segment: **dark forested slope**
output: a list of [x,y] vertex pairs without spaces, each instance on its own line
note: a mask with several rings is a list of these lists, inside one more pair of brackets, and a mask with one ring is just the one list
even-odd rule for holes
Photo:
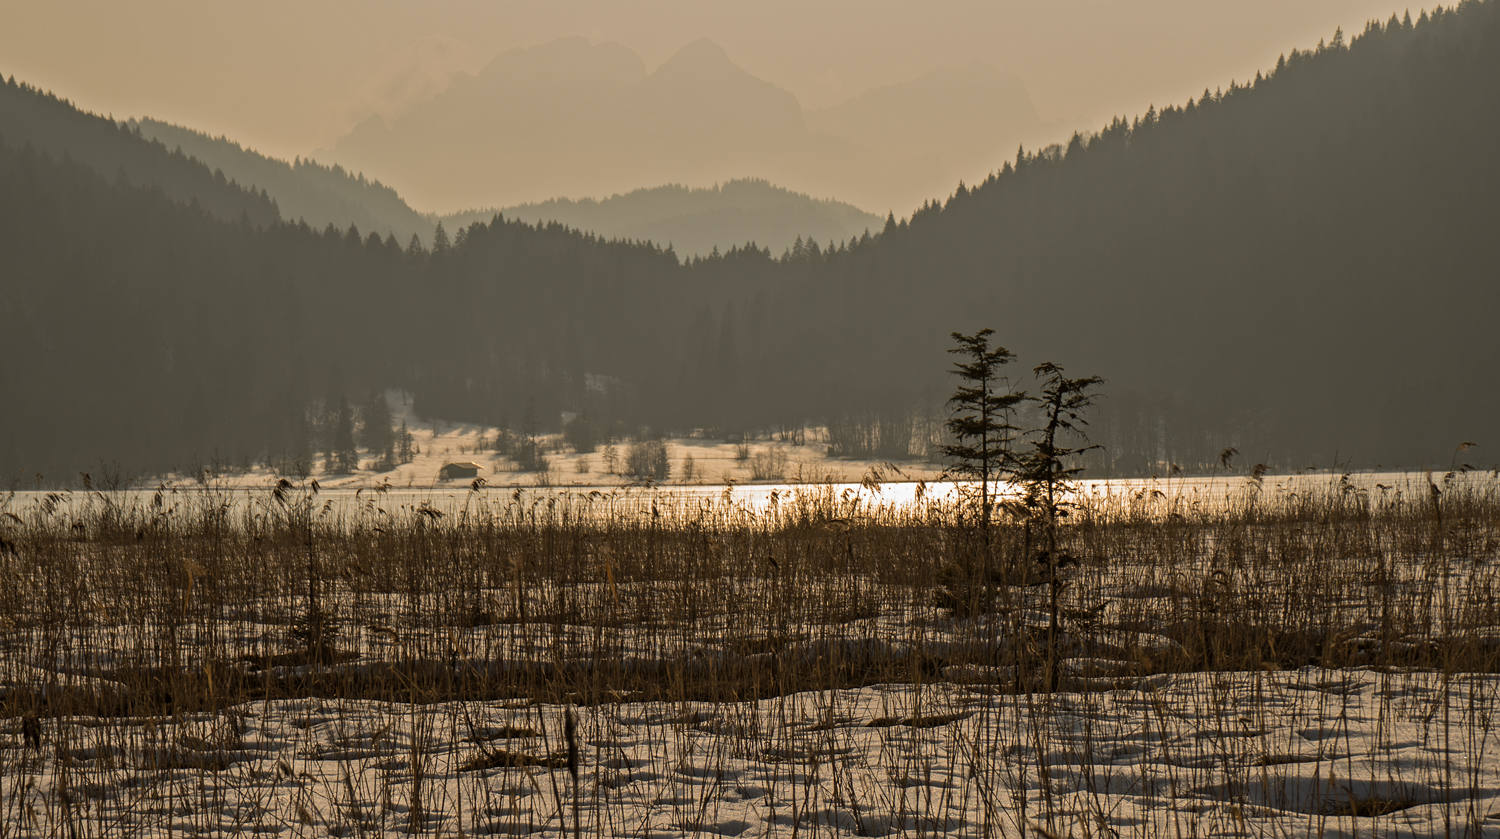
[[0,387],[8,408],[0,414],[0,471],[10,480],[40,473],[57,482],[104,462],[133,473],[189,467],[194,461],[236,463],[288,457],[310,462],[319,431],[319,408],[346,398],[357,403],[373,388],[399,384],[414,388],[437,409],[470,414],[531,406],[555,416],[561,400],[582,389],[577,358],[605,358],[600,374],[639,381],[643,354],[660,350],[629,335],[672,316],[682,269],[674,257],[649,246],[610,243],[556,226],[537,228],[501,221],[464,230],[456,246],[441,241],[433,251],[402,248],[395,239],[281,223],[266,229],[218,221],[198,206],[172,201],[159,190],[106,179],[81,164],[31,149],[0,146],[0,359]]
[[66,156],[90,167],[108,179],[123,177],[132,183],[156,186],[169,197],[185,202],[197,201],[209,213],[224,220],[237,221],[243,216],[258,227],[272,224],[280,218],[276,205],[264,191],[244,189],[218,171],[149,139],[111,119],[77,110],[68,102],[12,79],[0,85],[0,143],[19,148],[28,143],[59,158]]
[[215,138],[191,129],[146,118],[128,121],[131,128],[139,128],[143,136],[158,141],[228,175],[239,182],[265,191],[275,198],[283,217],[289,221],[305,220],[310,226],[321,228],[331,223],[341,229],[353,224],[363,231],[394,235],[405,244],[414,234],[429,245],[434,222],[408,206],[392,188],[336,165],[328,166],[300,158],[290,163],[263,155],[224,137]]
[[[1454,9],[1371,25],[1349,44],[1340,35],[1313,51],[1291,53],[1269,74],[1130,121],[1117,120],[1097,135],[1025,156],[984,182],[886,232],[868,257],[861,253],[823,269],[827,291],[807,301],[806,308],[838,307],[851,326],[829,330],[817,353],[854,376],[913,382],[927,375],[948,328],[991,327],[1028,362],[1051,357],[1112,379],[1099,433],[1119,468],[1151,471],[1164,462],[1207,464],[1222,445],[1288,465],[1329,464],[1337,457],[1360,465],[1446,463],[1460,441],[1500,447],[1500,394],[1488,384],[1500,352],[1500,250],[1500,4],[1471,2]],[[872,340],[854,342],[855,325]]]
[[[1094,432],[1109,448],[1099,465],[1113,472],[1148,473],[1175,464],[1204,469],[1226,445],[1276,465],[1445,465],[1463,440],[1500,449],[1500,394],[1486,384],[1500,352],[1500,261],[1500,156],[1500,5],[1491,0],[1368,25],[1358,36],[1291,53],[1264,75],[1103,129],[1018,159],[984,182],[926,207],[873,239],[825,252],[809,249],[737,276],[711,314],[662,328],[678,332],[684,360],[666,363],[660,373],[721,369],[731,381],[689,389],[702,403],[673,415],[681,422],[706,423],[727,404],[748,424],[790,414],[829,419],[890,404],[894,395],[943,388],[947,332],[991,326],[1029,364],[1049,358],[1112,380]],[[689,266],[694,285],[728,269],[706,259]]]

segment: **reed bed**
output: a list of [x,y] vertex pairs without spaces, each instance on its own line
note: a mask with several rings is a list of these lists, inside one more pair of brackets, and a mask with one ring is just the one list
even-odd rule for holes
[[[921,486],[909,503],[882,503],[878,487],[796,486],[752,506],[725,495],[685,498],[650,491],[528,494],[478,488],[453,505],[389,504],[381,492],[339,498],[288,483],[254,494],[161,491],[10,496],[0,513],[0,836],[331,835],[1185,835],[1495,835],[1500,790],[1492,727],[1500,690],[1500,636],[1494,560],[1500,543],[1500,478],[1474,472],[1380,484],[1338,474],[1278,488],[1262,479],[1230,478],[1191,490],[1151,482],[1079,493],[1061,532],[1065,573],[1037,560],[1039,534],[1013,504],[986,535],[958,494]],[[1062,631],[1049,632],[1055,592]]]

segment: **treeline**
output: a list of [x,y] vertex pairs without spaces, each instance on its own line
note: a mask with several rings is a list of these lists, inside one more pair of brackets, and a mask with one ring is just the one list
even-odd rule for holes
[[[134,474],[185,468],[196,462],[314,462],[319,451],[345,448],[326,438],[343,422],[329,420],[387,387],[406,387],[429,415],[519,422],[529,409],[546,431],[556,429],[559,409],[593,393],[602,411],[623,402],[621,418],[639,416],[633,383],[660,344],[636,339],[637,332],[657,332],[681,299],[685,270],[672,255],[651,246],[606,242],[556,226],[540,229],[513,222],[474,225],[430,251],[360,231],[223,223],[198,206],[170,200],[160,189],[107,180],[82,163],[0,144],[0,357],[0,387],[9,409],[0,414],[0,470],[10,479],[98,471],[101,462]],[[586,375],[586,361],[605,360]]]
[[280,211],[264,189],[256,191],[245,188],[201,162],[143,136],[137,128],[76,109],[70,102],[11,78],[0,84],[0,141],[18,148],[28,143],[55,156],[84,164],[107,178],[158,187],[165,195],[185,203],[195,203],[213,216],[230,222],[244,219],[260,227],[280,221]]
[[300,157],[290,162],[264,156],[225,137],[215,138],[191,129],[146,118],[126,123],[132,130],[139,129],[143,137],[159,142],[239,181],[269,192],[275,199],[283,219],[304,222],[319,228],[333,222],[339,229],[355,223],[363,231],[394,235],[404,243],[414,235],[428,245],[435,222],[411,209],[392,188],[335,165],[325,165]]
[[697,189],[674,185],[639,189],[602,199],[556,199],[495,210],[462,212],[441,217],[450,229],[479,221],[487,222],[498,212],[506,216],[531,221],[554,221],[611,238],[640,239],[669,244],[682,256],[709,256],[716,248],[750,239],[781,254],[802,236],[822,241],[842,240],[880,226],[881,219],[843,202],[815,198],[772,185],[765,180],[746,178]]
[[1500,4],[1471,1],[1453,9],[1371,23],[1359,34],[1286,55],[1269,73],[1136,118],[1016,159],[985,182],[916,212],[908,223],[889,225],[873,248],[825,261],[803,311],[836,312],[842,327],[807,331],[806,351],[851,382],[923,382],[949,328],[989,327],[1026,361],[1054,360],[1110,379],[1093,431],[1107,452],[1096,466],[1113,474],[1152,474],[1171,466],[1206,471],[1226,446],[1276,466],[1449,466],[1460,442],[1477,441],[1491,463],[1500,444],[1500,394],[1485,384],[1499,352],[1496,228],[1500,221]]
[[990,178],[870,235],[829,245],[803,240],[780,257],[752,244],[685,262],[666,249],[500,218],[437,235],[429,249],[353,229],[235,221],[140,178],[110,178],[47,146],[16,143],[0,123],[0,351],[11,361],[0,373],[10,409],[0,414],[0,474],[70,474],[108,459],[136,472],[180,468],[194,458],[264,460],[317,450],[331,403],[366,404],[374,390],[395,386],[414,393],[419,414],[533,431],[558,430],[565,410],[600,438],[703,429],[712,434],[794,430],[815,422],[836,431],[835,453],[895,457],[927,454],[946,391],[947,335],[991,326],[1026,367],[1045,359],[1110,380],[1093,422],[1097,475],[1209,469],[1226,446],[1272,466],[1448,466],[1460,441],[1500,450],[1500,396],[1488,382],[1499,351],[1495,236],[1500,208],[1500,3],[1488,0],[1370,25],[1358,35],[1290,54],[1264,75],[1039,151],[1022,153]]

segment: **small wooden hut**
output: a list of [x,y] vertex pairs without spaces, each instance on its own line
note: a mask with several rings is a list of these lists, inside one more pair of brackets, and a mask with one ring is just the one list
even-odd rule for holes
[[480,470],[485,467],[473,462],[451,462],[442,466],[439,472],[439,480],[467,479],[477,477]]

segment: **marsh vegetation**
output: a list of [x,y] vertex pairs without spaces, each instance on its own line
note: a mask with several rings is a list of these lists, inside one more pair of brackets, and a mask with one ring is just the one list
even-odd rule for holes
[[[912,502],[882,504],[879,493],[799,485],[751,506],[731,497],[478,491],[470,509],[384,504],[379,492],[342,505],[289,481],[242,503],[208,492],[12,496],[2,510],[0,832],[6,835],[324,835],[569,833],[575,814],[589,835],[797,833],[816,835],[1046,835],[1203,835],[1215,831],[1479,835],[1495,804],[1492,716],[1500,700],[1500,611],[1493,560],[1500,543],[1500,482],[1490,473],[1457,473],[1390,485],[1338,474],[1279,486],[1263,475],[1224,478],[1208,493],[1153,482],[1076,496],[1053,538],[1070,562],[1038,562],[1037,543],[1003,495],[986,537],[962,495],[918,487]],[[563,709],[577,712],[579,792],[568,783]],[[955,608],[953,587],[992,598],[979,608]]]

